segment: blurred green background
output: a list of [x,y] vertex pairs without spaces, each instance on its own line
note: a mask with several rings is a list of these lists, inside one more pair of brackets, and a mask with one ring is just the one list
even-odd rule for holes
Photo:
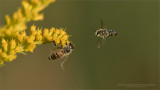
[[[48,58],[51,49],[54,48],[52,43],[39,46],[38,45],[33,53],[29,53],[25,56],[26,55],[19,54],[17,59],[10,63],[6,63],[6,66],[0,68],[0,90],[7,89],[20,89],[18,90],[27,89],[109,89],[107,90],[116,89],[126,89],[124,90],[137,89],[142,90],[147,89],[153,90],[159,88],[159,23],[159,0],[120,0],[99,0],[101,1],[95,0],[67,0],[69,1],[61,0],[57,0],[56,3],[50,5],[43,11],[45,15],[45,19],[43,21],[33,22],[28,23],[28,27],[34,24],[39,27],[48,28],[54,27],[59,28],[66,28],[67,33],[73,36],[69,38],[75,45],[75,49],[69,57],[69,61],[65,71],[61,70],[60,64],[62,60],[53,61],[49,61]],[[106,25],[108,29],[113,29],[117,31],[118,35],[115,37],[110,37],[106,39],[104,46],[100,49],[96,48],[98,38],[94,34],[94,30],[100,29],[100,20],[102,19]],[[17,8],[21,6],[21,0],[0,0],[0,26],[4,26],[5,15],[7,14],[12,15]],[[138,84],[138,87],[135,85]]]

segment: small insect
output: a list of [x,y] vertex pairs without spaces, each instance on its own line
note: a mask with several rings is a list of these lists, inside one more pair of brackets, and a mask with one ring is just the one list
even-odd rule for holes
[[[67,44],[66,42],[66,45],[62,47],[58,47],[55,51],[54,49],[51,54],[48,58],[50,60],[55,60],[63,58],[64,59],[62,63],[61,62],[61,67],[64,71],[64,66],[66,62],[68,59],[68,55],[70,55],[74,48],[74,45],[71,43]],[[54,45],[56,46],[55,43]]]
[[95,34],[98,38],[99,37],[97,44],[98,42],[98,47],[97,45],[98,48],[102,47],[102,46],[104,43],[106,37],[112,36],[116,36],[117,34],[117,32],[113,30],[109,30],[105,28],[104,29],[104,24],[102,20],[101,21],[101,28],[98,30],[96,30]]

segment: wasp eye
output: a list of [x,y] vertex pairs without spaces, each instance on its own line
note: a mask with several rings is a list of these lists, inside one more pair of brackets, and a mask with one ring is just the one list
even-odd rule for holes
[[101,32],[97,32],[97,37],[100,33]]
[[73,49],[74,49],[74,45],[71,43],[69,43],[70,48]]

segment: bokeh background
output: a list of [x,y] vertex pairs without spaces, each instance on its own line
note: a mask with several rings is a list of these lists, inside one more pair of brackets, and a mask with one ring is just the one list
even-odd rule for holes
[[[71,35],[70,39],[75,45],[75,49],[69,57],[68,65],[65,71],[61,70],[60,64],[62,60],[52,61],[47,59],[51,49],[54,48],[53,43],[37,46],[34,53],[29,53],[25,56],[26,55],[19,54],[17,59],[10,63],[6,63],[6,66],[0,68],[0,90],[27,89],[93,89],[104,89],[109,90],[116,89],[118,90],[123,89],[127,90],[136,89],[142,90],[147,89],[154,90],[159,88],[159,21],[159,0],[57,0],[56,3],[50,5],[43,11],[45,15],[45,19],[43,21],[33,22],[28,23],[28,27],[34,24],[37,26],[49,28],[53,27],[60,28],[66,28],[66,32]],[[94,34],[94,30],[100,29],[100,20],[102,19],[106,25],[108,29],[113,29],[117,31],[118,35],[119,36],[107,38],[105,43],[103,47],[99,49],[95,47],[97,47],[97,39]],[[12,15],[13,12],[17,10],[17,8],[21,6],[21,0],[0,0],[0,26],[4,26],[5,15],[7,14]]]

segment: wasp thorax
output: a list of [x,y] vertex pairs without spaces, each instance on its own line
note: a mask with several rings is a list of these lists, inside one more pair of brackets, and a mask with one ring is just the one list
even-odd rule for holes
[[109,34],[107,30],[108,29],[100,29],[96,31],[95,34],[97,37],[105,37],[109,36]]
[[66,45],[64,48],[64,50],[66,53],[70,53],[71,49],[74,49],[74,45],[71,43],[67,44]]

